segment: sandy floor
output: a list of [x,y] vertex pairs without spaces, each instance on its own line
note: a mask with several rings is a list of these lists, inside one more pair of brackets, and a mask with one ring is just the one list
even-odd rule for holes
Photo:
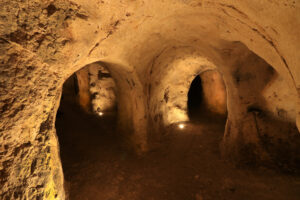
[[115,120],[114,116],[97,117],[85,114],[75,106],[62,103],[61,111],[64,113],[58,117],[56,125],[61,148],[61,155],[66,182],[66,189],[70,200],[300,200],[300,178],[281,174],[265,169],[250,170],[244,169],[238,169],[220,158],[219,151],[219,145],[224,129],[223,125],[213,124],[188,124],[184,130],[180,130],[177,126],[170,127],[161,147],[142,157],[137,157],[124,151],[117,142],[118,134],[115,130]]

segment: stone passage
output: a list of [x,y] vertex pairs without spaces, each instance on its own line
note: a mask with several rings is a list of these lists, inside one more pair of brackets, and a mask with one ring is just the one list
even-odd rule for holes
[[200,120],[206,118],[206,119],[211,118],[211,120],[217,120],[223,118],[225,119],[227,114],[226,89],[223,80],[221,76],[217,71],[210,70],[206,71],[195,77],[190,86],[188,93],[188,105],[187,107],[190,120]]
[[[245,0],[241,1],[225,0],[154,0],[150,1],[108,0],[42,0],[21,1],[1,0],[0,9],[0,199],[12,200],[63,200],[69,197],[75,199],[180,199],[279,199],[290,200],[299,199],[300,139],[300,37],[300,2],[293,0]],[[81,191],[78,185],[84,185]]]

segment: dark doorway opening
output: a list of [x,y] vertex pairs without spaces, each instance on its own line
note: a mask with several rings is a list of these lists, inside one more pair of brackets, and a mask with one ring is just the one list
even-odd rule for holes
[[192,82],[188,93],[188,114],[190,119],[193,120],[199,119],[201,116],[201,110],[203,111],[204,106],[203,105],[203,92],[202,83],[201,79],[199,75],[197,75]]
[[[86,92],[86,88],[90,85],[90,79],[88,78],[84,79],[83,77],[79,80],[78,75],[75,73],[67,79],[64,84],[59,108],[57,112],[56,121],[55,125],[60,146],[60,154],[65,180],[65,188],[67,199],[82,199],[82,196],[86,196],[92,184],[102,179],[93,177],[94,172],[98,169],[103,171],[103,167],[100,163],[106,160],[111,160],[111,157],[115,159],[115,155],[121,155],[124,149],[120,145],[121,136],[116,132],[117,122],[117,112],[100,111],[101,116],[98,111],[91,108],[87,110],[81,103],[80,92]],[[87,100],[92,101],[92,98],[87,98]],[[105,167],[110,165],[106,163]],[[90,76],[87,72],[86,75]]]
[[190,88],[188,94],[188,101],[187,103],[188,115],[191,121],[212,122],[220,122],[225,123],[227,115],[226,96],[226,91],[224,83],[220,73],[215,70],[209,70],[197,75],[191,83]]

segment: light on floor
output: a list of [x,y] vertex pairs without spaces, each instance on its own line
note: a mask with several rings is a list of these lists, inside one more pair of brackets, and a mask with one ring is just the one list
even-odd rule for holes
[[184,129],[185,127],[185,125],[181,123],[182,124],[178,124],[178,126],[180,129]]

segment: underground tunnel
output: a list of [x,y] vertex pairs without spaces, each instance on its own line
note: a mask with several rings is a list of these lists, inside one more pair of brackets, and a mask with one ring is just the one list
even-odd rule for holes
[[[56,128],[60,146],[60,155],[65,179],[66,199],[83,199],[77,194],[82,192],[85,196],[86,187],[94,184],[93,180],[94,172],[89,169],[95,165],[97,170],[102,170],[101,165],[97,165],[97,162],[103,161],[104,158],[109,160],[109,156],[116,156],[110,154],[116,151],[121,154],[122,152],[118,147],[118,140],[115,127],[116,123],[117,104],[115,83],[106,68],[97,63],[93,63],[82,68],[68,78],[63,85],[62,94],[60,102],[60,106],[57,112],[56,121]],[[81,178],[83,173],[87,175],[86,178]]]
[[204,72],[203,72],[195,77],[191,83],[188,93],[187,107],[189,119],[192,121],[199,121],[203,120],[203,121],[207,120],[208,123],[214,121],[222,121],[225,125],[227,110],[226,95],[226,91],[224,83],[222,78],[219,72],[214,70],[209,70]]
[[145,1],[113,0],[107,1],[55,0],[13,1],[5,0],[0,3],[0,199],[7,200],[165,200],[278,200],[299,200],[300,194],[300,63],[298,54],[300,45],[300,6],[298,1],[252,0],[235,1],[229,0],[185,0]]
[[[203,107],[203,88],[201,79],[199,75],[198,74],[192,82],[188,93],[188,109],[189,117],[191,118],[195,118],[198,116],[194,116],[201,113],[200,108]],[[206,112],[203,109],[202,113]]]

